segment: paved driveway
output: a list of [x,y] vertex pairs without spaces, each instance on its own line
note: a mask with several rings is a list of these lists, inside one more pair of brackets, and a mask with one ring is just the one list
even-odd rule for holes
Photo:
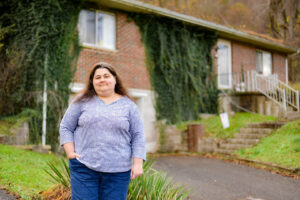
[[188,188],[193,190],[191,197],[192,200],[270,200],[300,200],[300,180],[286,177],[263,170],[257,169],[243,165],[222,161],[222,160],[197,157],[173,156],[166,157],[155,158],[156,162],[154,168],[168,173],[168,176],[172,177],[175,182],[183,184]]
[[7,193],[5,190],[0,189],[0,200],[14,200],[16,199],[12,196],[8,194]]

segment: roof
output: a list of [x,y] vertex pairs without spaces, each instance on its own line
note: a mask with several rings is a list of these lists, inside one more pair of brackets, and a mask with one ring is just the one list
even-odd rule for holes
[[298,49],[276,41],[260,37],[259,34],[251,34],[221,25],[211,22],[194,17],[186,15],[173,11],[152,5],[137,1],[133,0],[91,0],[102,6],[122,10],[129,12],[136,12],[150,14],[155,14],[161,16],[168,17],[182,21],[189,24],[194,25],[210,30],[218,31],[220,37],[224,39],[230,39],[228,40],[238,41],[251,44],[266,49],[282,52],[287,54],[291,54],[300,50]]

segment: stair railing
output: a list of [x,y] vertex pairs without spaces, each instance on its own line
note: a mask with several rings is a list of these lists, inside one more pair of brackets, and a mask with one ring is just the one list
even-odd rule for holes
[[277,80],[277,87],[280,88],[285,91],[286,97],[286,101],[287,105],[288,105],[294,108],[299,112],[299,91],[296,90],[290,87],[286,84],[278,79]]
[[256,90],[262,93],[266,96],[271,99],[277,104],[283,107],[286,112],[287,110],[287,106],[290,106],[295,109],[299,112],[299,92],[278,79],[278,75],[274,74],[267,76],[262,75],[255,72],[255,76]]
[[278,79],[278,75],[274,74],[267,76],[258,73],[254,70],[248,71],[243,71],[241,72],[235,72],[230,74],[218,74],[219,77],[218,80],[222,80],[228,83],[228,88],[232,88],[233,91],[238,92],[253,92],[257,91],[260,92],[287,111],[288,105],[299,112],[299,92]]

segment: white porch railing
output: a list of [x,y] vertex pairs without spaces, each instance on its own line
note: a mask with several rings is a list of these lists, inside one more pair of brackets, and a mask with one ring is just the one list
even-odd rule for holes
[[283,107],[285,111],[287,110],[286,97],[285,90],[277,87],[277,76],[273,75],[268,76],[264,76],[259,74],[256,74],[256,89],[263,94],[274,101],[277,104]]
[[[259,74],[254,70],[251,71],[247,71],[236,73],[231,74],[232,81],[231,79],[231,87],[233,91],[240,92],[253,92],[257,91],[260,92],[272,100],[277,104],[284,108],[286,112],[288,105],[299,112],[299,92],[278,79],[278,75],[274,74],[266,76]],[[221,75],[221,77],[228,77],[228,75]]]
[[237,92],[252,92],[256,91],[256,83],[255,79],[256,73],[255,71],[246,71],[243,73],[233,73],[232,76],[232,89]]

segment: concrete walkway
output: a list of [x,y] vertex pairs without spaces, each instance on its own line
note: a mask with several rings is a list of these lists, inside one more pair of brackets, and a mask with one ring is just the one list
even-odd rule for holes
[[177,183],[184,184],[188,189],[192,189],[193,191],[190,196],[192,200],[300,200],[300,180],[286,177],[263,170],[215,159],[211,159],[198,157],[172,156],[156,158],[156,163],[154,168],[158,170],[167,172],[169,177],[173,177],[173,180]]
[[8,193],[4,190],[0,189],[0,200],[15,200],[15,197],[11,196],[13,195],[6,194]]

